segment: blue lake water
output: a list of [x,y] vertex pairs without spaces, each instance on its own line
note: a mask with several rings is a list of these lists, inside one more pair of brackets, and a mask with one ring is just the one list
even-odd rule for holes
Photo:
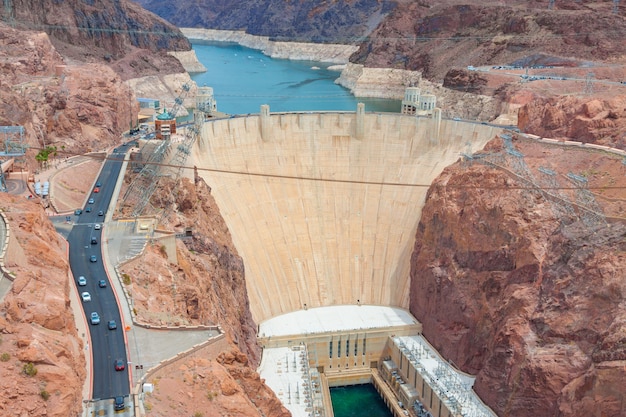
[[396,100],[355,98],[348,90],[334,83],[341,73],[328,70],[328,64],[311,61],[298,61],[268,58],[259,51],[228,43],[192,44],[200,62],[209,70],[204,73],[194,74],[190,77],[200,86],[212,87],[217,104],[218,111],[230,114],[259,113],[261,104],[269,104],[271,112],[304,111],[355,111],[358,102],[364,102],[366,111],[387,112],[399,112],[401,104]]

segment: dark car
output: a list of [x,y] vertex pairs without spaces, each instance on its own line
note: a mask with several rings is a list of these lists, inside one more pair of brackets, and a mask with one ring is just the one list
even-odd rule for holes
[[120,396],[116,396],[114,402],[114,409],[117,411],[126,409],[125,408],[124,397]]
[[76,209],[74,212],[75,215],[81,215],[82,213],[82,209]]
[[89,206],[85,208],[85,212],[88,213],[92,211],[92,208]]
[[91,244],[97,244],[98,242],[96,237],[94,236],[92,236],[91,239]]
[[96,181],[95,187],[101,187],[102,185],[102,184],[99,180],[97,183]]
[[114,365],[116,371],[123,371],[125,368],[125,364],[123,359],[116,359]]
[[90,258],[90,262],[94,263],[97,262],[97,257],[95,255],[91,255]]
[[108,329],[111,330],[115,330],[117,327],[115,320],[109,320],[108,323]]
[[100,279],[102,280],[99,280],[98,284],[100,288],[103,288],[107,287],[107,284],[105,280],[104,279]]

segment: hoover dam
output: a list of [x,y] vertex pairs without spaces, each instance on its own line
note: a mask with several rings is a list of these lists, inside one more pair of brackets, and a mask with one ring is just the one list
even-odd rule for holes
[[233,241],[244,261],[247,287],[252,315],[257,324],[290,312],[334,305],[367,305],[390,306],[408,309],[409,301],[410,258],[413,250],[416,230],[429,186],[445,167],[457,161],[462,153],[475,153],[503,129],[498,126],[454,120],[387,113],[366,113],[361,106],[356,112],[334,113],[295,113],[271,114],[263,106],[259,114],[211,121],[203,124],[189,159],[209,186],[233,237]]

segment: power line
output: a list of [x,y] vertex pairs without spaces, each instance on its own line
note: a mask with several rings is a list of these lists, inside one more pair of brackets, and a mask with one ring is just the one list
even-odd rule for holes
[[[52,25],[13,20],[12,24],[28,29],[53,30],[76,30],[91,33],[112,33],[116,34],[153,35],[178,38],[186,36],[180,32],[170,31],[145,30],[122,28],[103,28],[82,26],[66,25]],[[370,34],[366,36],[339,38],[327,38],[322,40],[343,44],[349,44],[360,43],[373,40],[380,41],[406,41],[411,43],[426,41],[439,41],[444,40],[457,42],[463,40],[467,40],[488,41],[493,39],[494,34],[482,35],[452,36],[424,36],[420,35],[392,36],[379,36]],[[596,35],[598,32],[576,32],[567,34],[544,34],[540,36],[542,39],[573,38],[585,37],[589,35]],[[293,42],[311,42],[309,38],[304,39],[300,38],[289,37],[273,36],[272,41]],[[509,38],[513,39],[535,39],[537,35],[517,34]],[[608,34],[622,35],[625,31],[613,30],[604,30],[603,33]]]
[[[472,189],[489,190],[567,190],[578,190],[580,187],[572,186],[555,186],[557,187],[514,185],[490,186],[450,184],[440,186],[426,183],[416,183],[373,181],[369,181],[345,179],[338,179],[275,174],[234,170],[193,166],[184,166],[159,162],[150,162],[150,165],[180,169],[195,169],[199,171],[255,177],[325,182],[330,183],[339,183],[363,185],[390,186],[425,188]],[[63,155],[72,156],[84,156],[101,161],[116,161],[121,162],[125,159],[116,158],[109,155],[104,157],[91,154],[74,154],[66,152]],[[619,190],[626,189],[626,185],[622,186],[598,186],[596,187],[588,186],[587,189],[592,190]],[[34,147],[30,149],[39,149]]]

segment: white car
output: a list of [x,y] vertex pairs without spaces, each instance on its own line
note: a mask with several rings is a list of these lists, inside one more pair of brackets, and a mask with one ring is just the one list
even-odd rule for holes
[[78,285],[81,286],[86,286],[87,284],[86,278],[83,276],[79,276],[78,281]]
[[90,317],[91,323],[92,325],[96,325],[100,323],[100,318],[97,312],[92,312]]
[[91,297],[89,292],[82,292],[81,297],[83,302],[91,301]]
[[100,223],[96,223],[95,225],[94,223],[94,230],[99,230],[101,229],[101,225]]

